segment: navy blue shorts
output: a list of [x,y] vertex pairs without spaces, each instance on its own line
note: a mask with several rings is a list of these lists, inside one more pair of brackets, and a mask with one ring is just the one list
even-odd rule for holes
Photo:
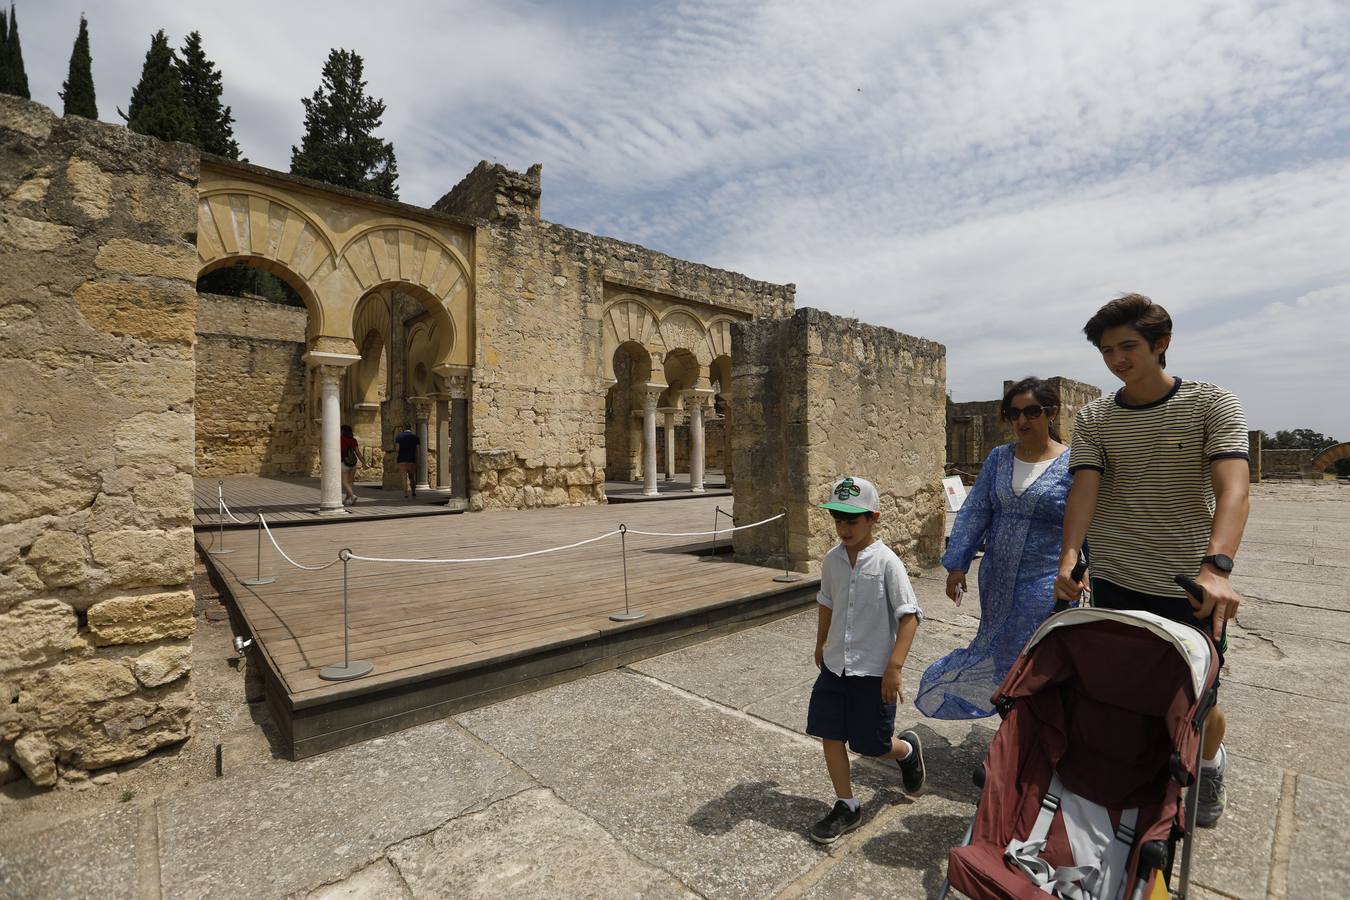
[[[1205,627],[1209,622],[1197,619],[1194,615],[1194,609],[1188,599],[1144,594],[1095,577],[1092,581],[1092,605],[1098,607],[1120,610],[1140,610],[1149,612],[1178,623],[1188,625],[1209,633]],[[1226,621],[1220,639],[1216,644],[1219,667],[1224,666],[1227,647]],[[1215,688],[1219,687],[1219,679],[1216,674]]]
[[896,705],[883,703],[881,697],[882,676],[838,676],[823,666],[812,690],[808,711],[806,734],[823,739],[843,741],[856,753],[866,756],[882,756],[892,749]]

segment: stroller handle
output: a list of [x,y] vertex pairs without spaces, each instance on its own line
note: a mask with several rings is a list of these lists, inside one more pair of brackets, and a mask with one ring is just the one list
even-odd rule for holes
[[1192,578],[1186,575],[1178,575],[1174,577],[1174,582],[1199,602],[1203,604],[1206,598],[1206,590]]

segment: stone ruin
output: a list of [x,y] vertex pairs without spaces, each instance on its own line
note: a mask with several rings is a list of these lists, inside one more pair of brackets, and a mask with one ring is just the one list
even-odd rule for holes
[[[946,468],[950,474],[959,474],[969,482],[977,476],[987,456],[996,446],[1014,440],[1011,430],[1001,416],[1001,396],[1020,379],[1005,380],[999,398],[985,401],[946,402]],[[1059,399],[1059,410],[1055,419],[1056,428],[1065,444],[1071,441],[1075,416],[1084,405],[1103,396],[1099,387],[1060,376],[1045,379],[1056,389]]]

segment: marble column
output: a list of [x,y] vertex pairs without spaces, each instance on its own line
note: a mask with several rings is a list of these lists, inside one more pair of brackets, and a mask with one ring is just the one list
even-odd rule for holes
[[689,468],[690,472],[690,491],[696,493],[704,492],[705,437],[704,432],[704,399],[700,394],[691,393],[687,398],[685,404],[689,414],[690,446]]
[[428,461],[429,421],[431,405],[430,399],[426,397],[414,397],[409,398],[415,409],[416,433],[419,440],[417,454],[415,480],[415,490],[429,490],[430,486],[428,482]]
[[348,511],[343,505],[342,498],[340,447],[341,405],[341,377],[344,369],[340,366],[319,364],[315,369],[319,381],[321,397],[320,485],[321,491],[319,514],[327,516],[347,515]]
[[665,467],[664,480],[668,482],[674,480],[675,468],[675,414],[677,410],[673,407],[668,407],[660,410],[664,415],[664,437]]
[[437,490],[442,491],[448,490],[451,484],[450,472],[451,438],[450,394],[440,393],[434,396],[437,420],[436,461],[437,459]]
[[656,456],[656,415],[658,399],[661,393],[661,389],[645,388],[643,392],[643,474],[644,484],[643,495],[658,496]]
[[468,393],[470,382],[469,375],[460,375],[447,378],[451,402],[451,463],[450,478],[452,499],[468,501],[469,495],[469,403]]

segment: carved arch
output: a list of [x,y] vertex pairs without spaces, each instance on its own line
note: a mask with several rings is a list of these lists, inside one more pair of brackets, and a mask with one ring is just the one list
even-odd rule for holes
[[364,293],[382,285],[399,284],[416,286],[431,295],[443,308],[450,309],[470,288],[470,267],[463,254],[435,232],[408,223],[371,225],[352,237],[338,255]]
[[1350,442],[1343,442],[1323,449],[1314,456],[1311,462],[1312,469],[1319,473],[1324,473],[1336,463],[1344,459],[1350,458]]
[[601,317],[602,339],[602,365],[604,377],[611,381],[616,379],[613,364],[614,355],[620,346],[630,343],[642,345],[649,353],[654,349],[660,349],[660,343],[654,342],[657,332],[659,317],[653,308],[645,302],[632,295],[623,295],[609,304],[604,310]]
[[659,322],[658,334],[662,351],[687,350],[696,358],[701,366],[706,366],[712,359],[707,342],[707,330],[705,325],[693,311],[680,307],[674,307],[667,310]]
[[713,317],[707,325],[706,341],[708,346],[707,350],[710,360],[714,360],[720,357],[730,357],[732,341],[731,336],[731,327],[737,320],[728,316],[719,315]]

